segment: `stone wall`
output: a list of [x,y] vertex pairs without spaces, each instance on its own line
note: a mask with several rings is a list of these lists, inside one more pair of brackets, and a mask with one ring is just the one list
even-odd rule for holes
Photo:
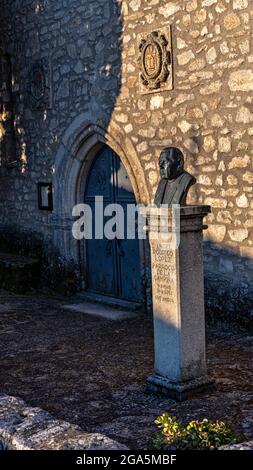
[[[184,151],[187,170],[196,176],[198,183],[191,191],[191,203],[211,204],[213,211],[208,219],[209,229],[206,235],[206,271],[209,304],[220,310],[236,310],[240,298],[247,311],[252,309],[250,287],[253,276],[253,175],[251,142],[253,130],[252,95],[253,86],[252,55],[250,28],[251,17],[250,0],[107,0],[63,0],[19,1],[2,1],[5,6],[1,19],[4,29],[2,49],[12,57],[17,148],[20,164],[17,169],[0,169],[2,199],[1,222],[5,224],[15,220],[21,228],[31,228],[50,236],[52,229],[49,215],[37,210],[37,182],[55,179],[55,156],[63,141],[63,136],[71,132],[71,124],[83,113],[91,124],[100,126],[116,140],[120,140],[133,167],[143,174],[143,185],[151,201],[158,182],[158,158],[160,150],[167,145],[177,146]],[[157,29],[172,26],[174,87],[171,91],[141,95],[139,89],[138,34]],[[32,67],[43,60],[47,94],[39,105],[33,103],[31,88]]]

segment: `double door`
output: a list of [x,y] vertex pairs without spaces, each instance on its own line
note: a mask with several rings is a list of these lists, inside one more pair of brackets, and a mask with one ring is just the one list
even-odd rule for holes
[[[138,236],[133,239],[128,239],[127,220],[128,222],[127,209],[129,205],[135,205],[136,201],[128,174],[122,162],[116,153],[108,147],[104,146],[95,158],[90,171],[86,187],[85,198],[85,203],[91,207],[93,216],[92,218],[93,238],[86,241],[87,279],[88,290],[95,293],[130,301],[141,302],[141,285],[140,264],[139,243]],[[103,196],[103,207],[104,211],[109,204],[117,204],[122,208],[120,212],[124,214],[124,224],[121,223],[121,232],[117,234],[117,228],[120,226],[114,226],[112,221],[116,214],[108,215],[102,215],[97,213],[96,196]],[[111,239],[105,236],[104,229],[107,223],[116,232],[116,236]],[[96,229],[100,237],[95,238]],[[101,232],[101,220],[103,223],[103,229]],[[99,231],[95,224],[100,224]],[[132,224],[132,234],[134,229]],[[135,227],[137,233],[137,225]]]

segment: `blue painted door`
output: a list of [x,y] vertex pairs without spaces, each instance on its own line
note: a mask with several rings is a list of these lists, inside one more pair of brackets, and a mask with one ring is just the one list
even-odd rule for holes
[[[85,201],[92,209],[93,239],[86,241],[87,277],[88,290],[93,292],[126,300],[137,302],[141,302],[141,284],[140,267],[139,242],[138,238],[134,239],[127,239],[127,210],[128,204],[136,204],[135,198],[129,177],[123,164],[117,154],[108,147],[104,146],[97,155],[94,161],[90,171],[86,188]],[[124,211],[124,239],[116,238],[112,240],[108,240],[104,235],[102,239],[94,239],[95,227],[95,196],[103,196],[104,209],[109,204],[120,204]],[[103,225],[113,217],[111,216],[103,216]]]

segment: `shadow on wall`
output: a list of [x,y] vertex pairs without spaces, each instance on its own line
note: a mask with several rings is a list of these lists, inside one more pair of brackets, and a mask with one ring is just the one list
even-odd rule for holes
[[[205,292],[206,306],[209,318],[214,318],[229,317],[242,323],[246,323],[253,322],[253,249],[250,247],[234,247],[214,242],[210,236],[204,243]],[[186,169],[195,176],[198,183],[190,188],[188,204],[204,204],[207,196],[202,187],[200,177],[209,179],[207,189],[213,188],[209,173],[201,174],[201,163],[208,165],[213,165],[217,163],[211,156],[201,157],[204,139],[198,126],[192,125],[188,131],[186,140],[188,149],[184,151],[186,159]],[[211,222],[206,222],[211,225]]]
[[[253,329],[253,261],[252,257],[239,254],[230,247],[220,246],[209,239],[204,242],[205,297],[207,320],[229,320],[236,321],[240,324],[249,326]],[[48,243],[36,237],[29,231],[18,232],[15,228],[8,227],[0,231],[0,251],[7,252],[11,252],[29,256],[33,251],[33,254],[42,260],[43,270],[43,284],[45,288],[71,293],[71,284],[74,289],[74,272],[68,273],[61,264],[61,261],[54,252],[50,252]],[[52,261],[55,261],[53,268]],[[57,277],[57,284],[54,283]]]
[[[37,181],[30,177],[33,171],[38,173],[38,161],[43,165],[43,178],[51,178],[52,162],[50,155],[54,156],[60,144],[64,132],[81,112],[85,112],[89,115],[91,123],[100,124],[106,129],[110,122],[122,84],[121,70],[122,66],[122,37],[123,21],[121,15],[121,3],[117,0],[82,0],[69,2],[40,0],[25,0],[21,2],[4,2],[7,7],[2,22],[11,21],[12,32],[15,36],[13,41],[7,41],[1,46],[4,52],[11,57],[13,83],[19,86],[19,94],[23,95],[26,108],[18,117],[18,156],[25,150],[24,161],[27,178],[15,187],[7,178],[1,178],[5,186],[4,193],[9,202],[8,210],[1,207],[7,214],[12,213],[18,223],[29,224],[34,215],[34,226],[42,217],[37,208]],[[253,262],[250,258],[233,252],[210,241],[205,243],[206,289],[206,297],[208,308],[214,312],[234,313],[240,315],[252,313],[252,307],[250,287],[252,283],[251,275]],[[41,58],[41,54],[50,56],[53,81],[53,101],[46,113],[36,101],[36,96],[41,97],[36,87],[40,87],[39,80],[33,84],[33,98],[31,102],[31,87],[27,87],[30,77],[31,65]],[[196,158],[202,145],[202,138],[197,128],[188,131],[189,144],[187,162],[196,168]],[[31,253],[31,245],[26,246],[31,238],[31,233],[21,238],[18,229],[12,245],[17,251]],[[200,200],[199,184],[193,187],[195,193],[195,203]],[[18,114],[18,93],[14,101],[14,114]],[[23,184],[27,190],[26,200],[22,199]],[[26,242],[24,247],[19,241],[25,238]],[[47,24],[48,33],[41,33]],[[28,23],[35,26],[28,29]],[[17,191],[20,199],[17,201]]]
[[14,94],[14,122],[17,138],[17,152],[22,173],[30,174],[37,169],[38,159],[48,157],[48,174],[52,173],[53,158],[61,142],[63,133],[81,112],[88,112],[90,116],[90,124],[102,123],[105,130],[109,124],[121,86],[122,27],[121,4],[118,0],[94,0],[90,1],[84,0],[65,2],[58,0],[51,2],[44,0],[25,0],[21,3],[16,2],[6,5],[2,14],[5,24],[1,47],[2,51],[10,57],[12,69],[12,82]]
[[[55,250],[48,227],[48,214],[38,210],[37,193],[37,181],[51,181],[54,174],[54,160],[64,133],[81,113],[86,113],[90,124],[101,125],[106,130],[109,126],[116,101],[121,89],[122,47],[122,28],[121,3],[117,0],[77,0],[69,1],[25,0],[21,2],[4,2],[1,14],[4,26],[1,38],[1,52],[10,58],[11,69],[5,67],[8,82],[12,84],[13,98],[13,119],[16,133],[19,164],[12,169],[2,168],[0,188],[4,193],[5,204],[0,206],[0,223],[10,224],[10,214],[17,225],[14,240],[14,245],[19,237],[19,228],[32,226],[34,237],[40,239],[42,230],[48,247],[48,252]],[[2,128],[7,137],[5,122]],[[39,74],[41,66],[45,77]],[[13,237],[13,226],[10,231]],[[31,240],[30,232],[27,240]],[[9,103],[11,93],[8,94]]]
[[241,324],[245,324],[253,328],[253,261],[252,257],[245,255],[241,255],[235,248],[222,246],[210,240],[204,241],[204,259],[205,281],[205,293],[207,316],[210,319],[227,319],[229,318],[236,321]]

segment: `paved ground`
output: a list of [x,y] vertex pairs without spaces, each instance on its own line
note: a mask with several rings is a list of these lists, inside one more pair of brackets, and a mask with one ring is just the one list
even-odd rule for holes
[[100,432],[135,449],[147,446],[155,429],[153,421],[162,412],[167,411],[185,420],[207,418],[227,420],[243,440],[253,439],[253,337],[242,331],[233,331],[231,327],[213,327],[208,329],[208,349],[207,353],[209,372],[217,381],[217,391],[181,404],[169,400],[145,394],[145,378],[152,372],[153,356],[152,322],[148,317],[123,320],[117,322],[62,309],[61,300],[51,300],[37,296],[23,297],[0,291],[0,365],[0,393],[4,393],[22,398],[31,406],[37,406],[49,412],[58,419],[63,419],[81,426],[83,430],[90,432]]

